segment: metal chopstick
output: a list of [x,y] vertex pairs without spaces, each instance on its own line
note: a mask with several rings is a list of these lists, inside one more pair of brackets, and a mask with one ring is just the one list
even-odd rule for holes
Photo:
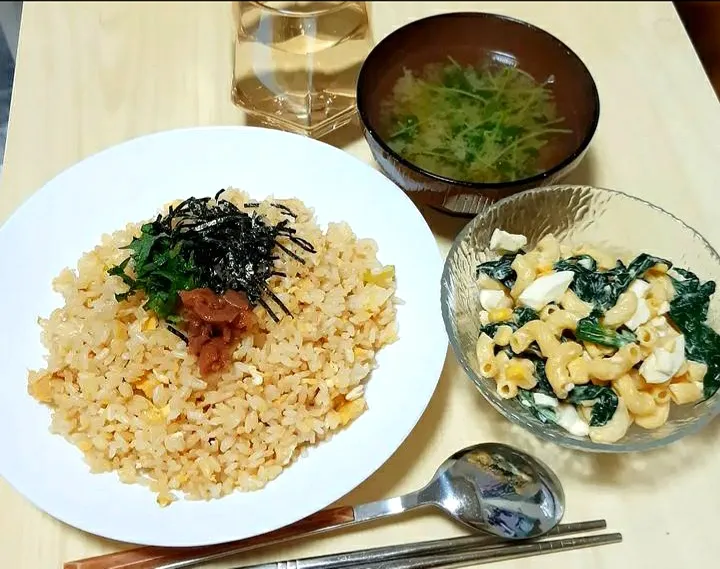
[[[375,564],[397,559],[427,555],[437,555],[449,553],[456,553],[473,548],[494,548],[505,546],[510,543],[517,543],[493,536],[483,535],[475,535],[466,537],[452,538],[388,546],[356,551],[261,564],[241,567],[235,569],[334,569],[362,564]],[[591,521],[562,524],[547,534],[546,537],[558,536],[605,529],[607,525],[605,520],[591,520]]]
[[490,563],[506,560],[530,557],[545,554],[622,542],[622,536],[619,532],[582,537],[559,539],[522,544],[501,546],[495,546],[473,549],[462,552],[440,555],[433,555],[415,558],[391,560],[378,563],[352,565],[353,569],[443,569]]

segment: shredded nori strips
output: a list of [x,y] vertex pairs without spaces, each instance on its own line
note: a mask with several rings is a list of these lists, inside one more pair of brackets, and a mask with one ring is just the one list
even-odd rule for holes
[[184,343],[188,344],[188,337],[183,333],[173,326],[169,324],[167,324],[167,326],[168,330],[181,339]]
[[[297,236],[289,223],[298,217],[284,204],[271,204],[288,217],[275,225],[254,211],[248,213],[220,196],[226,190],[221,190],[213,197],[189,198],[142,227],[142,234],[126,247],[132,251],[133,267],[138,277],[134,279],[125,273],[126,262],[110,269],[110,274],[121,276],[131,289],[119,299],[143,289],[150,297],[154,294],[163,297],[165,317],[173,311],[166,306],[177,306],[179,290],[208,287],[219,295],[228,290],[244,292],[251,304],[263,306],[273,320],[278,322],[279,318],[267,302],[274,302],[288,317],[293,315],[268,286],[267,281],[273,276],[286,276],[273,268],[277,258],[276,249],[304,264],[302,252],[315,253],[314,245]],[[167,274],[167,260],[176,256],[186,261],[181,266],[192,272],[192,278],[179,279],[177,274]],[[246,203],[245,208],[258,207],[258,203]],[[156,304],[151,297],[147,305],[153,308]],[[286,245],[277,241],[282,237],[288,238]],[[152,281],[152,287],[143,286]],[[294,245],[298,252],[290,249]]]

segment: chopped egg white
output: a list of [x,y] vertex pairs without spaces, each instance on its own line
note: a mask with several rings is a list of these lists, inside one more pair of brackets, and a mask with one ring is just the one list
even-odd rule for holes
[[630,329],[634,331],[641,325],[647,322],[651,318],[651,313],[648,305],[645,299],[639,297],[638,300],[636,309],[630,319],[625,322],[625,325]]
[[651,285],[646,281],[642,279],[636,279],[630,284],[629,289],[632,292],[639,298],[645,298],[647,293],[649,290]]
[[652,325],[656,330],[661,337],[667,335],[670,331],[670,327],[668,322],[665,317],[660,316],[654,318],[650,321],[650,325]]
[[571,404],[560,404],[555,412],[557,416],[556,421],[557,424],[575,436],[587,436],[589,433],[589,426],[579,414],[575,407]]
[[490,249],[494,251],[516,252],[527,244],[527,239],[524,235],[518,234],[512,234],[499,229],[495,229],[491,237],[490,244]]
[[573,279],[574,275],[573,271],[560,271],[541,276],[534,281],[518,296],[518,302],[536,311],[540,311],[544,306],[552,302],[558,302],[569,286]]
[[667,301],[663,301],[658,308],[658,315],[663,315],[670,311],[670,306],[668,302]]
[[626,321],[625,324],[628,328],[634,331],[641,325],[646,323],[652,316],[648,305],[645,299],[651,285],[646,281],[642,279],[635,279],[630,285],[628,290],[634,293],[638,300],[636,309],[631,318]]
[[558,400],[548,395],[541,393],[533,393],[533,399],[536,406],[542,407],[546,407],[555,408],[559,405]]
[[667,319],[663,316],[659,316],[650,320],[649,324],[654,328],[657,333],[658,339],[662,339],[671,336],[676,337],[677,333],[670,325]]
[[485,289],[480,291],[479,298],[481,306],[484,310],[491,311],[500,308],[512,308],[512,300],[506,296],[504,292],[500,290],[493,290]]
[[592,270],[593,265],[593,261],[591,259],[587,258],[582,258],[579,262],[579,264],[583,267],[588,270]]
[[640,368],[640,373],[647,383],[654,384],[664,383],[671,379],[679,370],[685,359],[685,340],[683,335],[679,335],[674,341],[674,345],[671,351],[663,347],[657,347],[642,364]]

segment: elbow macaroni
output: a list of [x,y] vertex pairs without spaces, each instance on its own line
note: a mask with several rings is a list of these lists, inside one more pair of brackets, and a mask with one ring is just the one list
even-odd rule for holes
[[483,273],[480,273],[477,280],[477,284],[480,289],[491,290],[497,290],[505,292],[506,288],[498,281]]
[[[544,359],[544,372],[555,398],[542,391],[529,401],[538,407],[551,405],[548,417],[577,436],[585,434],[594,442],[611,444],[623,438],[633,423],[644,429],[658,429],[668,421],[671,404],[684,405],[702,400],[707,365],[684,358],[673,350],[676,338],[684,340],[668,315],[675,290],[666,264],[659,263],[629,278],[646,281],[630,289],[622,275],[632,260],[631,256],[621,259],[589,245],[573,248],[560,242],[553,234],[547,234],[525,253],[516,254],[511,264],[517,278],[507,286],[481,272],[476,282],[480,289],[503,291],[511,305],[480,312],[481,323],[489,332],[480,334],[475,345],[479,375],[494,382],[498,395],[505,399],[513,399],[523,390],[534,390],[541,379],[536,358]],[[597,291],[548,278],[523,296],[524,312],[520,311],[519,296],[537,279],[557,271],[573,270],[574,278],[588,275],[586,271],[615,269],[620,277]],[[589,426],[591,419],[599,420],[592,410],[597,401],[579,400],[595,396],[593,391],[570,395],[576,386],[593,386],[603,386],[596,393],[606,395],[605,389],[613,389],[619,402],[612,417],[602,416],[603,426]],[[598,312],[601,326],[608,331],[578,336],[577,326],[580,319],[587,317]],[[591,256],[596,264],[584,258],[570,260],[566,268],[560,269],[555,263],[573,256]],[[630,343],[615,342],[632,332],[635,340]],[[610,307],[602,291],[613,293],[614,305]],[[597,295],[591,303],[580,299],[577,290],[585,297]],[[527,305],[542,307],[538,313],[527,312]],[[627,288],[616,292],[611,288],[615,282]],[[603,345],[587,341],[588,337],[597,338]],[[573,412],[575,419],[560,410]]]
[[657,330],[653,326],[649,324],[644,324],[638,327],[636,331],[636,337],[640,346],[648,349],[651,351],[653,347],[657,344],[659,338]]
[[595,259],[598,267],[606,270],[614,268],[617,263],[617,259],[606,252],[598,249],[589,245],[583,245],[575,250],[575,255],[587,255]]
[[507,378],[506,372],[506,368],[510,358],[505,351],[500,351],[495,358],[495,362],[498,372],[495,378],[496,384],[496,390],[500,397],[507,399],[511,399],[517,396],[518,390],[518,385]]
[[657,405],[662,405],[669,404],[671,397],[670,392],[666,386],[662,385],[655,385],[650,388],[650,394]]
[[493,338],[495,345],[503,347],[508,346],[512,337],[513,333],[512,328],[507,325],[502,325],[504,326],[499,326]]
[[603,319],[603,325],[612,328],[616,328],[623,324],[632,318],[638,306],[638,297],[631,291],[626,291],[620,295],[615,305],[607,311]]
[[702,383],[705,377],[708,368],[706,364],[689,360],[685,360],[687,361],[688,369],[687,373],[690,380],[694,382],[698,382]]
[[607,358],[600,358],[591,360],[589,367],[589,372],[590,376],[603,381],[610,381],[618,379],[625,374],[637,363],[641,360],[642,355],[637,344],[626,344],[617,351],[614,355]]
[[563,310],[557,310],[552,312],[551,312],[545,321],[548,325],[555,336],[560,336],[564,331],[569,330],[574,332],[576,330],[577,324],[580,319],[578,316],[569,311]]
[[511,358],[504,368],[504,372],[506,379],[521,388],[529,390],[535,387],[537,380],[534,374],[534,365],[530,360],[522,358]]
[[514,299],[517,299],[524,290],[535,280],[536,274],[533,265],[528,260],[526,255],[517,255],[510,267],[515,270],[517,276],[516,281],[510,292],[510,296]]
[[688,364],[687,360],[683,360],[683,361],[680,367],[673,377],[674,381],[679,379],[683,377],[682,376],[686,375],[689,367]]
[[672,384],[668,386],[670,397],[675,405],[683,405],[697,402],[702,399],[703,395],[702,383],[691,381]]
[[547,321],[550,316],[555,313],[561,309],[556,305],[552,304],[547,304],[549,305],[544,306],[539,313],[539,316],[541,320]]
[[600,358],[611,355],[615,353],[615,349],[607,346],[603,346],[596,344],[588,342],[584,342],[583,344],[586,351],[588,355],[592,358]]
[[568,368],[568,364],[574,359],[580,357],[582,353],[582,346],[575,342],[566,342],[559,345],[549,356],[546,363],[546,374],[549,382],[558,398],[563,399],[567,397],[569,391],[573,386]]
[[634,422],[639,426],[646,429],[656,429],[664,425],[667,421],[669,414],[669,403],[655,406],[654,412],[648,415],[639,415],[634,417]]
[[582,300],[570,289],[568,289],[561,298],[559,303],[562,308],[574,314],[580,318],[584,318],[590,314],[593,308],[587,303]]
[[542,264],[553,264],[560,259],[560,244],[556,237],[552,234],[546,234],[537,244],[535,249],[530,252],[537,253],[539,259]]
[[624,374],[612,383],[614,389],[626,404],[628,411],[634,415],[645,415],[652,414],[655,410],[656,404],[655,400],[651,394],[637,389],[633,380],[630,374]]
[[533,341],[537,343],[543,356],[547,357],[559,347],[560,343],[547,323],[540,320],[532,320],[516,331],[510,341],[510,348],[517,354],[525,352]]
[[613,416],[604,426],[598,427],[591,427],[589,430],[589,436],[592,441],[596,443],[614,443],[624,437],[633,422],[633,417],[631,416],[623,399],[619,399],[618,406]]
[[496,376],[499,370],[498,369],[495,360],[493,339],[483,332],[479,337],[476,344],[476,354],[478,362],[480,375],[485,378],[492,378]]
[[671,280],[667,274],[655,274],[647,277],[650,287],[647,294],[647,299],[654,299],[661,302],[673,300],[674,292],[674,288]]
[[646,299],[646,304],[649,310],[650,314],[652,318],[663,315],[669,311],[669,305],[668,301],[657,299],[659,298],[650,297]]
[[574,359],[568,363],[568,372],[570,376],[570,380],[573,385],[582,385],[586,384],[590,381],[588,361],[590,360],[583,355]]

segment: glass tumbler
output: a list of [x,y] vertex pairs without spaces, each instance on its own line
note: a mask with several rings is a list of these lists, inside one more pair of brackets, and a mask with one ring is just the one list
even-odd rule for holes
[[284,2],[245,1],[234,3],[236,29],[232,89],[232,101],[264,125],[318,138],[350,122],[355,114],[356,83],[360,68],[372,46],[366,2],[345,1]]

